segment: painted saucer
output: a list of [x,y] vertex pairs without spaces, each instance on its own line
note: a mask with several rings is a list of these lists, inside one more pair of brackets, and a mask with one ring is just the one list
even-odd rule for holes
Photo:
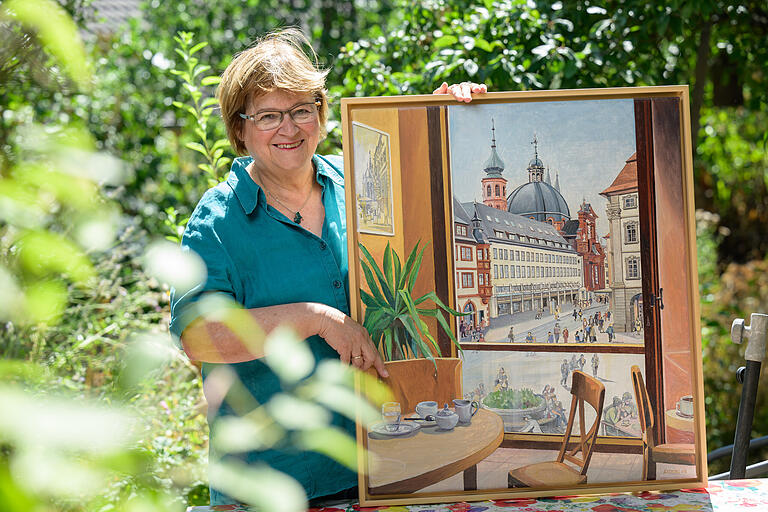
[[383,422],[375,424],[370,428],[370,432],[373,432],[377,434],[388,436],[397,436],[406,435],[418,429],[417,425],[413,425],[406,423],[402,423],[398,424],[396,429],[391,429],[392,425]]

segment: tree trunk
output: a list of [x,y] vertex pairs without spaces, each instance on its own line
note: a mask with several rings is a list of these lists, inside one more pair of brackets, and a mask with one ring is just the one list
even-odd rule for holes
[[700,114],[706,83],[709,73],[709,64],[711,52],[711,43],[712,20],[711,15],[704,22],[701,28],[700,38],[697,50],[697,54],[696,65],[694,74],[695,78],[691,101],[691,117],[692,129],[691,133],[693,158],[695,158],[698,135],[700,124]]

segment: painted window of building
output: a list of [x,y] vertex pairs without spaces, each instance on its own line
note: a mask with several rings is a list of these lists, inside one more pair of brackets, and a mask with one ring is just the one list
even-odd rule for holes
[[634,195],[624,196],[624,208],[627,209],[636,208],[637,206],[637,196]]
[[478,273],[478,284],[481,286],[485,285],[484,284],[484,274],[480,273],[479,275]]
[[516,272],[516,277],[519,278],[521,277],[521,266],[518,266]]
[[631,256],[626,259],[627,273],[627,279],[639,279],[639,258],[636,256]]
[[482,260],[483,258],[483,250],[481,249],[477,249],[477,256],[478,260]]
[[474,287],[474,283],[473,274],[471,273],[463,272],[462,275],[462,287],[465,288],[470,288]]
[[498,257],[497,248],[493,248],[493,257],[494,259],[498,259]]
[[462,236],[467,236],[467,226],[458,224],[457,223],[456,228],[457,235]]
[[487,187],[487,197],[490,197],[492,195],[491,192],[491,187],[489,184]]
[[461,256],[460,256],[462,261],[472,261],[472,251],[470,247],[462,246],[460,247],[461,251],[460,252]]
[[495,185],[495,195],[498,196],[500,195],[500,189],[499,185]]
[[494,265],[493,269],[494,279],[498,279],[498,265]]
[[630,243],[636,243],[638,240],[637,226],[638,228],[637,222],[629,222],[625,224],[625,243],[629,244]]

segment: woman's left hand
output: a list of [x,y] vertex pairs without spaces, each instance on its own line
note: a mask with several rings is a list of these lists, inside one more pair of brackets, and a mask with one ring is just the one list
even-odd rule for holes
[[451,94],[457,101],[470,103],[472,99],[472,94],[479,94],[487,92],[487,86],[484,84],[479,84],[471,82],[463,82],[459,84],[453,84],[449,85],[447,82],[443,82],[440,87],[434,90],[432,94]]

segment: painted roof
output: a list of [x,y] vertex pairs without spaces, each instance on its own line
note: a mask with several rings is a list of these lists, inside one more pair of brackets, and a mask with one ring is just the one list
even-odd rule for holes
[[563,218],[570,218],[570,213],[568,205],[562,195],[553,187],[545,182],[533,181],[524,184],[520,186],[511,193],[507,201],[507,208],[509,212],[525,216],[534,215],[538,221],[545,222],[548,217],[553,217],[557,222]]
[[635,151],[626,161],[624,166],[610,186],[600,193],[601,195],[608,196],[616,195],[621,193],[625,193],[637,190],[638,186],[637,171],[637,154]]
[[[568,243],[552,225],[491,207],[481,203],[466,202],[461,204],[465,212],[476,210],[480,221],[482,230],[487,238],[491,240],[500,240],[533,247],[546,247],[550,249],[566,250],[570,252],[574,252]],[[497,235],[497,231],[505,234],[503,238]],[[511,240],[507,235],[508,233],[515,236]],[[550,242],[545,245],[542,241]]]

